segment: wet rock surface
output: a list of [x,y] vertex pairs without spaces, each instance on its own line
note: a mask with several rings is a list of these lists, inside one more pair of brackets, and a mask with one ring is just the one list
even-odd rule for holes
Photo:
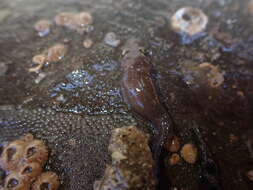
[[[194,0],[190,1],[164,0],[153,1],[149,0],[127,0],[111,1],[105,0],[67,1],[57,0],[53,1],[25,0],[0,1],[0,10],[8,10],[8,15],[1,21],[0,34],[0,61],[8,66],[7,71],[0,78],[0,123],[1,127],[0,140],[5,141],[13,140],[23,134],[31,131],[38,137],[49,141],[49,148],[56,151],[47,167],[52,167],[59,173],[63,183],[63,189],[92,189],[93,182],[103,174],[105,166],[109,159],[107,148],[112,128],[114,128],[138,123],[152,134],[152,126],[138,118],[134,119],[122,99],[119,91],[121,74],[119,63],[122,52],[120,47],[130,38],[137,38],[146,53],[150,55],[156,72],[154,76],[157,82],[163,102],[168,108],[174,119],[180,135],[181,145],[193,141],[189,129],[196,127],[201,129],[202,136],[208,144],[220,167],[222,184],[224,189],[252,189],[251,183],[247,181],[247,172],[252,170],[252,133],[248,132],[251,127],[253,79],[252,66],[253,57],[252,24],[251,13],[247,7],[250,1],[245,0],[241,2],[235,0],[213,1],[204,1]],[[171,27],[170,20],[174,13],[182,7],[194,7],[202,10],[208,17],[208,23],[203,34],[192,37],[178,34]],[[176,164],[167,167],[169,177],[174,188],[194,190],[198,189],[199,169],[199,163],[191,164],[182,161]],[[35,66],[31,59],[56,43],[62,43],[68,45],[68,54],[57,64],[46,64],[37,72],[29,72],[29,68]],[[92,15],[92,23],[78,31],[57,25],[54,20],[55,16],[62,12],[76,13],[87,12]],[[53,24],[48,35],[41,37],[34,30],[33,24],[42,19],[50,20]],[[114,32],[121,41],[117,49],[105,44],[104,37],[109,32]],[[83,47],[83,40],[88,38],[92,39],[93,45],[87,49]],[[212,77],[218,78],[218,86],[211,87]],[[211,64],[212,68],[198,68],[203,63]],[[239,140],[231,142],[230,134],[234,134]],[[45,76],[42,80],[38,80],[38,76]]]
[[111,165],[107,166],[104,175],[101,180],[95,182],[94,186],[94,190],[131,190],[136,190],[140,189],[147,190],[154,190],[157,183],[154,171],[155,171],[155,167],[154,162],[151,151],[148,144],[149,136],[135,127],[136,126],[130,126],[128,127],[119,128],[113,130],[109,145],[109,150],[111,154],[112,161]]

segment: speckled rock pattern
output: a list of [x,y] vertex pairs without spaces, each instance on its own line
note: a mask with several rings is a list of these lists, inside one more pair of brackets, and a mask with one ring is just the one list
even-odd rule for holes
[[[14,140],[26,133],[31,132],[37,137],[44,140],[49,147],[51,154],[51,158],[46,167],[55,169],[61,176],[62,184],[61,189],[74,190],[92,189],[94,181],[101,177],[109,160],[107,148],[112,129],[124,126],[137,125],[151,132],[150,124],[139,119],[134,119],[121,98],[119,82],[121,78],[120,63],[122,52],[122,47],[128,39],[135,38],[140,41],[140,45],[151,58],[156,72],[154,76],[164,103],[175,120],[183,144],[194,141],[189,130],[194,127],[200,128],[202,134],[220,167],[223,188],[231,190],[246,190],[253,189],[252,182],[248,183],[246,174],[253,169],[253,163],[249,153],[252,149],[253,133],[248,131],[252,128],[253,96],[253,38],[252,11],[247,6],[250,0],[114,0],[0,0],[0,61],[1,65],[0,78],[0,142]],[[182,7],[194,7],[202,10],[208,18],[208,24],[202,34],[193,38],[175,33],[170,24],[170,20],[173,14]],[[198,190],[199,164],[188,164],[183,161],[167,168],[172,186],[178,189]],[[93,19],[91,32],[81,34],[66,27],[56,26],[54,19],[59,12],[89,12]],[[45,64],[39,73],[29,71],[34,65],[32,58],[57,43],[68,44],[68,53],[58,64]],[[34,29],[34,24],[43,19],[51,21],[50,33],[44,37],[40,37]],[[105,35],[111,32],[115,33],[120,43],[117,47],[108,46],[104,41]],[[207,68],[199,69],[199,65],[205,63],[212,64],[218,73],[212,73]],[[83,47],[83,40],[88,38],[93,41],[92,47],[88,49]],[[222,81],[213,87],[209,83],[215,75]],[[230,139],[231,134],[235,136],[238,140],[232,143]]]

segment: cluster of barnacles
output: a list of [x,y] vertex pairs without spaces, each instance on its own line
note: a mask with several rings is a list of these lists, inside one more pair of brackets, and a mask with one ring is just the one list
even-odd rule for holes
[[[93,21],[93,19],[90,13],[86,12],[75,13],[69,12],[62,12],[60,13],[59,13],[55,16],[54,21],[57,26],[65,27],[71,30],[77,31],[78,33],[82,34],[85,32],[89,32],[93,30],[93,26],[91,25]],[[37,65],[36,66],[31,68],[29,68],[29,72],[39,72],[43,66],[47,63],[56,63],[60,61],[66,54],[68,49],[66,44],[58,43],[52,46],[43,52],[33,57],[32,62]],[[49,20],[41,20],[36,23],[35,22],[34,28],[38,33],[39,36],[43,37],[49,34],[51,30],[52,24],[53,23]],[[88,40],[89,41],[85,41],[84,46],[89,48],[92,44],[92,42]]]
[[28,134],[19,139],[11,142],[0,145],[0,190],[26,190],[30,189],[35,190],[45,190],[43,189],[52,190],[57,190],[60,184],[58,176],[54,173],[49,171],[47,172],[43,172],[43,167],[48,159],[48,151],[47,147],[42,140],[35,139],[32,134]]

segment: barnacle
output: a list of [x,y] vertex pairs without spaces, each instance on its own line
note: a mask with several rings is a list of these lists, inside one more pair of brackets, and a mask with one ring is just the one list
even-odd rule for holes
[[223,74],[218,67],[213,65],[209,63],[201,63],[199,66],[200,69],[208,69],[209,71],[206,76],[207,76],[209,85],[213,88],[216,88],[220,86],[224,81],[225,80]]
[[62,12],[58,14],[57,14],[54,19],[55,23],[59,26],[63,26],[69,29],[74,30],[81,33],[85,31],[89,32],[89,27],[86,27],[91,25],[93,21],[93,19],[90,13],[86,12],[75,13],[69,12]]
[[189,7],[183,7],[176,11],[176,12],[171,18],[171,25],[174,31],[188,34],[188,35],[192,36],[204,31],[208,22],[208,18],[203,11],[197,8]]
[[112,46],[112,47],[116,47],[120,44],[120,40],[119,40],[114,32],[110,32],[106,34],[104,40],[106,44]]
[[14,174],[14,172],[12,173],[6,177],[5,182],[5,183],[4,187],[9,190],[9,189],[14,190],[24,190],[29,189],[29,185],[30,185],[26,178],[21,176],[19,173],[15,172]]
[[77,26],[82,26],[92,24],[93,20],[92,15],[91,17],[90,13],[86,12],[82,12],[80,13],[75,15],[75,19],[74,20]]
[[38,32],[39,36],[43,37],[49,34],[50,32],[51,22],[48,20],[42,20],[38,21],[36,24],[35,22],[34,29]]
[[36,177],[40,175],[42,171],[42,166],[38,163],[34,162],[32,163],[28,163],[23,166],[20,171],[21,171],[21,176],[25,176],[27,179],[31,179],[32,180],[36,179]]
[[22,140],[15,140],[7,145],[4,149],[0,159],[0,164],[2,169],[7,170],[14,170],[19,166],[20,162],[23,157],[24,153],[24,148],[27,144],[27,142]]
[[29,72],[38,72],[43,66],[46,62],[53,63],[59,62],[66,54],[68,49],[66,45],[59,43],[56,44],[52,46],[47,50],[46,50],[44,54],[40,54],[36,55],[32,58],[32,61],[37,64],[38,64],[37,66],[30,68],[29,67]]
[[67,47],[63,44],[59,44],[61,43],[57,44],[56,44],[51,47],[48,49],[47,60],[49,62],[57,62],[61,60],[65,55],[67,51]]
[[[19,139],[6,144],[0,146],[0,167],[1,171],[0,188],[11,190],[25,190],[30,189],[32,183],[35,181],[34,185],[35,184],[40,184],[45,181],[53,188],[48,188],[51,190],[55,190],[58,188],[59,184],[58,176],[52,172],[48,172],[42,173],[42,169],[46,162],[48,158],[48,151],[46,146],[43,141],[35,139],[32,134],[28,134]],[[42,189],[41,187],[36,189]]]
[[55,23],[60,26],[64,26],[70,28],[71,28],[74,22],[74,20],[75,14],[70,12],[62,12],[58,14],[57,14],[54,19]]
[[51,190],[57,190],[60,184],[58,177],[55,173],[51,172],[46,172],[44,173],[40,176],[38,178],[34,184],[33,183],[32,190],[45,190],[43,189]]
[[86,48],[90,48],[93,44],[93,41],[90,39],[85,39],[83,42],[83,46]]
[[173,153],[169,159],[169,163],[170,165],[174,165],[178,164],[181,160],[180,156],[178,155],[180,154],[174,153]]
[[43,66],[46,62],[46,56],[42,54],[37,54],[39,55],[35,55],[32,59],[33,63],[38,64],[37,66],[30,68],[29,67],[29,72],[38,72]]

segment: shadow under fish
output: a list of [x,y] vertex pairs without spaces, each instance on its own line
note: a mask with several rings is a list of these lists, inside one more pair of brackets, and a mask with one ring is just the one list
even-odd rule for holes
[[199,160],[200,170],[199,175],[200,173],[199,182],[199,189],[212,190],[223,190],[221,182],[220,175],[219,167],[217,163],[213,158],[213,156],[210,150],[210,149],[204,141],[200,132],[198,128],[193,128],[192,131],[195,142],[198,146],[200,149],[201,154],[201,158]]

